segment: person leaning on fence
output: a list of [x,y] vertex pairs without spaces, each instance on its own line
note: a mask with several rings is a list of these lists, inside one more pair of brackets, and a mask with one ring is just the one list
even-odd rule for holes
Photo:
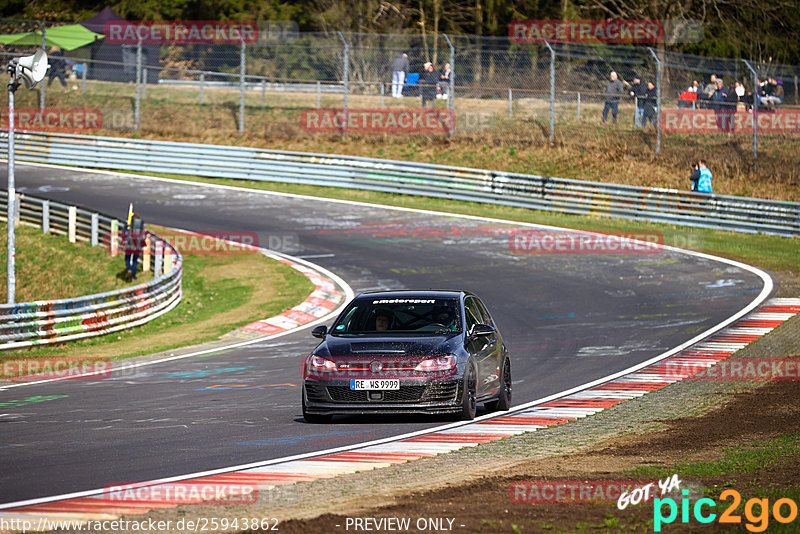
[[709,83],[705,85],[702,91],[698,93],[698,108],[709,108],[710,106],[703,101],[710,101],[717,87],[717,78],[715,74],[711,74]]
[[419,78],[420,91],[422,98],[422,108],[426,107],[426,102],[431,102],[432,106],[435,100],[437,83],[438,81],[438,76],[432,63],[426,62],[424,65],[424,71]]
[[48,88],[54,79],[58,78],[62,86],[66,89],[67,85],[65,76],[66,64],[63,53],[59,47],[52,47],[48,59],[49,66],[48,81]]
[[699,172],[700,174],[697,184],[697,191],[704,193],[712,193],[712,174],[710,170],[706,165],[705,160],[702,159],[698,161]]
[[656,126],[656,120],[658,111],[657,106],[658,103],[657,98],[657,91],[653,82],[648,82],[646,92],[644,96],[644,110],[642,127],[646,126],[648,119],[655,128]]
[[606,124],[608,112],[611,109],[613,122],[616,124],[617,120],[618,108],[620,98],[624,93],[624,89],[621,81],[619,80],[616,72],[612,71],[610,74],[610,79],[607,83],[604,95],[605,99],[604,107],[602,113],[602,122]]
[[126,272],[125,279],[129,281],[136,278],[139,256],[142,252],[144,248],[146,236],[144,222],[135,211],[131,216],[130,223],[126,225],[124,236],[124,248]]
[[735,102],[732,110],[729,94],[727,89],[724,85],[724,80],[721,78],[716,78],[716,89],[712,95],[711,99],[712,103],[712,109],[714,110],[717,127],[721,132],[731,132],[732,111],[735,112]]
[[642,121],[644,114],[644,109],[645,103],[644,99],[647,89],[645,85],[638,76],[634,75],[633,78],[633,83],[630,88],[629,95],[635,99],[634,123],[635,127],[643,127]]
[[449,88],[452,81],[454,84],[454,75],[452,72],[450,64],[446,63],[443,70],[440,74],[438,83],[438,87],[437,98],[446,99],[448,96]]
[[759,103],[767,108],[771,110],[775,110],[777,105],[782,104],[784,99],[784,91],[782,83],[778,83],[775,78],[769,78],[764,90],[764,95],[760,98]]
[[392,76],[392,96],[395,98],[402,98],[402,92],[405,81],[405,78],[410,69],[408,57],[406,53],[402,53],[395,57],[391,64]]

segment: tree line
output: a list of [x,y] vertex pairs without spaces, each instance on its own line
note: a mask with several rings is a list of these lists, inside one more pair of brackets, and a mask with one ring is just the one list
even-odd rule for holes
[[446,33],[458,35],[507,36],[510,21],[524,19],[646,19],[701,21],[704,26],[704,36],[699,42],[664,45],[667,49],[696,55],[751,59],[767,63],[800,64],[800,44],[795,31],[800,27],[800,13],[795,0],[459,0],[306,0],[296,1],[274,0],[120,0],[108,2],[95,0],[8,0],[0,6],[0,15],[4,18],[39,19],[55,21],[76,22],[87,19],[108,5],[127,20],[290,20],[296,22],[301,31],[424,34]]

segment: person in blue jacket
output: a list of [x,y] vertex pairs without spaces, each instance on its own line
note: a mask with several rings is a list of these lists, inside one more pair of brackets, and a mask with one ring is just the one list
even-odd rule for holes
[[706,165],[705,161],[701,159],[698,163],[700,174],[697,184],[697,191],[707,193],[712,193],[712,174]]

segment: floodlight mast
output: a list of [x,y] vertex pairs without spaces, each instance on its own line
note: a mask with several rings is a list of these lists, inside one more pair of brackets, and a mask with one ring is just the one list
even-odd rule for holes
[[9,62],[8,69],[10,77],[8,88],[9,111],[8,116],[8,161],[7,222],[7,304],[15,304],[15,288],[16,284],[15,271],[15,195],[14,138],[15,122],[14,95],[20,83],[17,71],[19,58],[14,58]]
[[[20,79],[24,78],[26,87],[32,88],[43,79],[47,64],[47,57],[42,48],[36,55],[12,59],[6,68],[10,76],[8,86],[9,99],[8,128],[8,160],[7,235],[7,304],[15,304],[16,279],[15,274],[15,236],[16,204],[14,150],[15,113],[14,104],[15,92],[20,84]],[[24,64],[19,63],[24,59]]]

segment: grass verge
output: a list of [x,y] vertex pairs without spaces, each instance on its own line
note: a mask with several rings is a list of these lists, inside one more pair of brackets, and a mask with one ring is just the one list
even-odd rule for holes
[[[32,357],[56,356],[61,357],[97,357],[117,359],[164,351],[187,345],[213,340],[229,331],[254,321],[275,315],[301,302],[313,289],[311,282],[304,276],[289,266],[256,253],[229,255],[184,255],[183,300],[175,309],[140,327],[111,334],[68,343],[34,347],[4,353]],[[150,224],[150,229],[158,234],[168,234],[165,229]],[[88,294],[84,288],[80,288],[77,294]]]
[[[67,298],[110,291],[152,280],[152,273],[141,273],[136,282],[127,282],[119,275],[124,269],[124,257],[111,258],[102,247],[92,247],[84,242],[70,243],[66,236],[43,234],[40,229],[20,224],[15,230],[16,242],[15,270],[16,276],[16,302],[28,302],[36,300],[47,300]],[[0,249],[0,291],[4,296],[7,291],[7,247],[3,245]],[[1,223],[0,230],[4,236],[7,231],[7,224]]]

